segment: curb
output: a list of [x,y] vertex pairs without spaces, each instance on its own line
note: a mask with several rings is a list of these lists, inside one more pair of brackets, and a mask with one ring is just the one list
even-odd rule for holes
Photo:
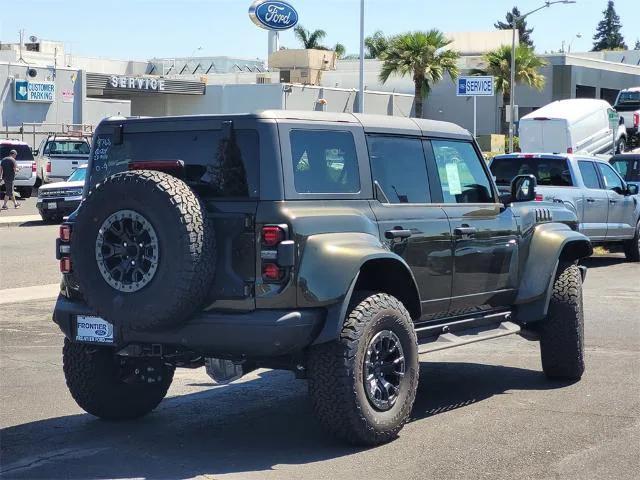
[[12,217],[0,218],[0,228],[4,227],[25,226],[32,226],[34,223],[40,225],[46,225],[42,220],[39,215],[29,215],[27,216],[16,216]]

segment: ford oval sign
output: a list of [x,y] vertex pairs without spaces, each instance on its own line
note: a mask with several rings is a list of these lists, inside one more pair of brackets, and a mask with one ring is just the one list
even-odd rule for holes
[[286,30],[294,27],[298,22],[298,13],[290,4],[284,1],[274,0],[256,0],[249,9],[249,16],[256,25],[264,29],[277,31]]

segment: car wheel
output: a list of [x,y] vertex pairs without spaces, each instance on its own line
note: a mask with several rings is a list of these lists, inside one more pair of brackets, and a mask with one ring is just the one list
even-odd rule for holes
[[624,153],[626,150],[626,140],[623,138],[621,138],[618,143],[617,146],[616,150],[616,154]]
[[31,197],[32,193],[32,187],[20,187],[16,189],[21,199],[27,199]]
[[627,260],[631,262],[640,262],[640,220],[636,226],[635,234],[633,239],[625,241],[624,245],[624,249],[625,255]]
[[85,411],[100,418],[114,420],[133,419],[151,412],[165,396],[173,378],[174,368],[162,364],[151,366],[150,363],[143,368],[136,368],[147,375],[142,379],[130,359],[115,356],[113,348],[74,343],[65,338],[63,350],[63,368],[68,388],[75,401]]
[[309,391],[315,413],[324,427],[336,436],[351,443],[363,445],[375,445],[387,442],[394,438],[408,420],[415,399],[419,375],[417,340],[411,317],[401,302],[390,295],[380,293],[359,296],[346,319],[338,340],[312,347],[308,360]]
[[540,326],[540,345],[543,371],[548,378],[557,379],[580,379],[585,369],[584,358],[584,320],[582,290],[582,278],[578,266],[572,263],[560,263],[555,279],[547,316]]

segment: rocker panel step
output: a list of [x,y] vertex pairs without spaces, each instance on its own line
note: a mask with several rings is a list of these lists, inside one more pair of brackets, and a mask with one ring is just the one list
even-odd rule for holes
[[440,335],[427,337],[419,340],[419,354],[427,353],[477,342],[519,333],[521,329],[519,325],[509,321],[503,321],[496,324],[473,327],[463,330],[452,332],[441,333]]

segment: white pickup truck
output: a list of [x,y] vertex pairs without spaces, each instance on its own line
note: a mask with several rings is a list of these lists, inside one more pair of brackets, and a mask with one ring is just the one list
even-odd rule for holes
[[38,184],[42,184],[57,181],[64,181],[79,167],[87,164],[90,151],[90,142],[84,137],[51,135],[42,141],[39,147],[36,160],[37,164]]
[[640,86],[627,89],[621,90],[618,95],[615,103],[614,108],[619,115],[623,119],[627,134],[627,147],[634,147],[640,146]]

